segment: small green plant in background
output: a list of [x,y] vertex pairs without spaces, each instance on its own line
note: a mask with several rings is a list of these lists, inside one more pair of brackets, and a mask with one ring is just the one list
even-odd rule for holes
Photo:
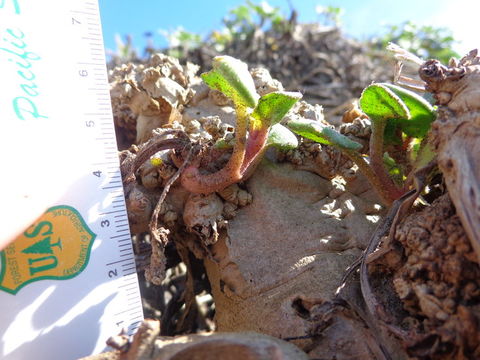
[[325,6],[317,5],[315,9],[320,19],[319,19],[322,24],[328,26],[341,27],[341,18],[344,12],[343,8],[331,6]]
[[[369,148],[368,161],[365,155],[359,152],[362,146],[329,127],[312,120],[292,120],[287,123],[287,127],[299,135],[320,143],[337,147],[355,163],[373,185],[384,202],[388,205],[397,199],[407,191],[413,172],[430,161],[434,155],[427,141],[423,141],[436,115],[435,109],[420,96],[410,91],[394,85],[382,83],[369,85],[363,92],[360,99],[360,106],[363,112],[370,118],[372,131]],[[414,143],[419,144],[413,153],[408,151]],[[390,151],[386,153],[386,145],[390,146]]]
[[137,53],[133,44],[132,35],[127,35],[123,38],[118,34],[115,35],[116,50],[108,55],[118,58],[125,62],[134,61],[138,58]]
[[285,33],[289,28],[289,22],[281,13],[279,7],[273,7],[266,1],[256,3],[248,0],[243,4],[238,6],[230,10],[228,14],[222,20],[224,26],[223,29],[214,31],[204,40],[200,34],[187,31],[180,27],[172,31],[160,30],[160,34],[164,36],[167,40],[169,45],[168,50],[169,55],[177,57],[185,57],[188,53],[188,51],[199,47],[206,43],[214,47],[216,51],[223,52],[228,45],[234,42],[240,41],[244,41],[254,35],[256,31],[266,31],[271,29],[280,34]]
[[281,30],[279,27],[286,19],[281,13],[279,8],[273,7],[267,2],[263,1],[257,4],[251,1],[247,0],[244,5],[241,5],[231,10],[227,16],[223,19],[223,23],[234,38],[238,37],[242,40],[251,35],[258,29],[265,30],[271,27],[276,30]]
[[266,31],[271,29],[280,34],[287,32],[290,28],[289,22],[281,13],[279,8],[271,6],[268,2],[264,1],[257,3],[247,0],[244,4],[230,10],[228,14],[223,20],[224,27],[222,30],[213,32],[209,40],[217,51],[221,52],[225,50],[226,46],[230,43],[238,41],[244,41],[252,37],[256,31]]
[[203,41],[201,35],[187,31],[183,27],[179,26],[173,31],[160,30],[159,32],[167,39],[168,43],[168,47],[167,51],[168,55],[176,57],[181,58],[185,57],[188,53],[188,51],[197,48],[201,45]]
[[451,32],[448,28],[413,24],[410,20],[399,25],[390,25],[386,33],[376,38],[372,39],[372,44],[377,48],[383,50],[390,43],[394,43],[424,59],[437,59],[446,65],[451,57],[459,58],[459,55],[451,49],[457,42],[453,37]]
[[242,180],[252,172],[261,159],[266,148],[272,144],[284,148],[290,148],[298,145],[295,137],[289,130],[279,123],[292,106],[301,98],[301,94],[294,92],[273,92],[260,97],[256,91],[253,80],[245,63],[229,56],[218,56],[213,59],[213,69],[206,73],[202,74],[202,78],[210,88],[220,91],[233,101],[236,113],[235,141],[232,154],[227,163],[221,170],[210,174],[201,174],[198,163],[195,163],[186,168],[182,174],[182,185],[191,192],[207,194],[217,191]]

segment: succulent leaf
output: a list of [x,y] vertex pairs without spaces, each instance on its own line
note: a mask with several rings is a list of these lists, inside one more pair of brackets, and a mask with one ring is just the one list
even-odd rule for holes
[[383,84],[372,84],[363,90],[359,103],[362,111],[367,114],[372,121],[387,121],[391,119],[401,119],[399,118],[411,119],[410,111],[400,98],[390,89]]
[[302,94],[297,92],[286,92],[280,91],[278,92],[273,92],[265,95],[260,98],[252,114],[253,122],[254,120],[253,127],[255,129],[266,128],[281,121],[283,118],[297,101],[302,98]]
[[351,150],[359,150],[362,146],[362,145],[339,133],[335,130],[323,125],[317,121],[302,119],[293,119],[287,123],[288,128],[297,134],[319,143],[336,146],[342,149]]
[[267,146],[274,146],[279,149],[284,151],[296,148],[298,147],[298,141],[296,136],[288,129],[284,126],[280,124],[274,124],[270,129],[267,140]]
[[202,74],[201,77],[210,88],[220,91],[233,100],[236,106],[241,106],[253,108],[256,106],[259,96],[256,91],[253,79],[248,70],[247,66],[244,62],[229,56],[225,55],[223,56],[218,56],[213,59],[213,69],[210,71]]
[[398,118],[398,125],[404,133],[410,136],[420,138],[424,137],[428,131],[432,122],[435,120],[436,114],[434,107],[426,100],[422,97],[409,90],[390,84],[382,84],[395,93],[404,103],[410,111],[410,118]]

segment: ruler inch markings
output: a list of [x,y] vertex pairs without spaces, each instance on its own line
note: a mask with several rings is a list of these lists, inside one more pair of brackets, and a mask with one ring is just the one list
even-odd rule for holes
[[127,262],[129,263],[121,264],[121,266],[135,266],[135,262]]
[[[130,286],[133,284],[129,283],[126,283],[128,284],[124,284],[117,286],[120,288],[125,288],[126,286]],[[136,288],[137,287],[134,287],[129,290],[132,290]],[[136,283],[135,284],[136,286]]]
[[79,14],[91,15],[95,15],[96,14],[84,11],[78,10],[72,10],[69,12]]
[[113,186],[107,186],[101,188],[104,190],[115,189],[122,188],[122,186],[120,185],[117,185]]
[[130,259],[125,259],[123,260],[119,260],[112,262],[106,264],[106,266],[110,266],[115,264],[120,263],[124,261],[128,261]]
[[[65,206],[73,205],[79,216],[83,215],[84,225],[96,234],[95,249],[88,253],[92,261],[86,263],[87,271],[67,282],[59,282],[55,285],[64,290],[88,280],[92,283],[92,294],[108,297],[109,301],[104,304],[105,316],[101,324],[92,320],[85,329],[89,335],[78,339],[79,347],[90,349],[92,336],[102,338],[108,333],[115,333],[115,327],[126,327],[128,335],[133,335],[143,319],[142,301],[138,281],[137,270],[122,183],[108,79],[108,73],[98,0],[78,0],[62,2],[61,12],[56,12],[45,22],[33,11],[23,11],[23,7],[34,10],[41,7],[39,0],[25,0],[22,7],[22,16],[9,18],[4,22],[4,17],[0,17],[2,25],[7,29],[16,27],[20,34],[38,31],[38,35],[28,39],[33,42],[32,47],[44,50],[46,60],[39,68],[39,82],[58,63],[66,66],[58,67],[57,80],[70,76],[69,69],[73,70],[72,80],[68,82],[65,89],[46,87],[44,99],[51,101],[60,110],[65,110],[54,101],[60,102],[75,114],[67,120],[89,128],[78,132],[78,136],[88,144],[93,141],[100,149],[88,155],[86,165],[80,169],[82,183],[65,194]],[[47,314],[38,334],[25,341],[19,349],[28,349],[28,354],[35,354],[33,345],[38,343],[37,339],[49,325],[58,326],[58,318],[52,309],[52,314]],[[89,306],[85,312],[87,319],[97,312],[97,304],[92,305],[85,301],[81,295],[74,291],[69,293],[69,299]],[[43,46],[44,40],[56,37],[60,34],[67,40],[64,47]],[[77,358],[66,353],[67,343],[60,341],[58,345],[59,358]],[[64,325],[66,333],[58,338],[62,341],[76,323],[72,321]],[[61,300],[54,292],[47,300],[49,305]],[[72,103],[66,94],[75,90],[77,95]],[[18,358],[22,358],[26,350],[20,350]],[[104,276],[93,276],[101,272]],[[78,146],[73,141],[71,147]],[[45,1],[46,5],[55,2]],[[0,359],[4,351],[0,350]],[[50,317],[54,318],[50,324]]]
[[[129,229],[118,229],[117,228],[116,233],[126,232],[124,231],[129,231]],[[124,250],[126,249],[122,250],[122,251],[126,251]],[[130,250],[132,249],[128,249],[126,250]]]
[[112,211],[99,213],[99,215],[107,215],[115,213],[122,212],[121,210],[114,210],[116,211]]
[[116,241],[119,243],[121,243],[127,241],[131,242],[131,238],[130,237],[121,239],[118,238],[124,237],[126,235],[113,235],[115,236],[111,236],[110,239],[112,240],[119,239]]

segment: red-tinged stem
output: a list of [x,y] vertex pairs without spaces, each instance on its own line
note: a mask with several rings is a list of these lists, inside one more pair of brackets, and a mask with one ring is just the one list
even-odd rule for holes
[[233,152],[227,164],[220,170],[211,174],[201,174],[199,170],[196,166],[190,166],[186,168],[182,175],[181,180],[183,186],[192,193],[208,194],[222,189],[241,180],[242,178],[241,166],[245,159],[246,145],[246,138],[248,114],[247,109],[242,106],[237,106],[236,109],[237,118],[235,140]]
[[246,153],[245,158],[241,167],[241,173],[243,177],[245,177],[245,173],[257,164],[259,159],[263,153],[268,136],[268,128],[264,129],[263,128],[259,130],[251,130],[249,133],[249,137],[247,142]]
[[370,166],[374,173],[378,178],[381,185],[382,191],[388,193],[390,198],[394,200],[400,197],[403,193],[394,183],[387,172],[383,163],[383,148],[384,134],[386,123],[386,121],[379,120],[373,121],[371,122],[372,132],[370,140]]
[[370,166],[362,156],[362,155],[355,151],[350,151],[344,150],[344,153],[358,166],[360,170],[367,178],[371,184],[372,184],[385,205],[390,206],[395,199],[389,191],[385,189],[384,185],[376,175]]

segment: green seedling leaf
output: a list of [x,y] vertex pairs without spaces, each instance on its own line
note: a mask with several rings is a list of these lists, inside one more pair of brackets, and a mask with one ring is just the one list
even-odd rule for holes
[[266,147],[271,145],[281,150],[287,151],[288,150],[293,149],[298,147],[298,140],[296,136],[288,129],[284,126],[280,124],[275,124],[270,128],[267,140]]
[[390,119],[410,119],[410,113],[408,108],[398,96],[391,90],[383,84],[372,84],[363,90],[359,103],[362,111],[367,114],[372,121],[387,121]]
[[314,141],[320,143],[327,145],[332,145],[328,138],[322,133],[326,127],[321,124],[317,121],[297,118],[291,120],[286,124],[288,128],[298,135],[299,135]]
[[402,117],[398,119],[398,125],[404,133],[410,136],[420,138],[424,137],[427,133],[430,127],[431,123],[435,120],[436,114],[435,110],[431,104],[426,100],[413,92],[391,84],[381,84],[383,85],[395,93],[404,103],[408,108],[410,112],[410,118],[404,118]]
[[253,125],[254,129],[268,128],[268,127],[281,121],[294,104],[302,97],[302,94],[297,92],[272,92],[261,97],[251,116],[254,120]]
[[362,148],[362,145],[356,142],[351,140],[347,137],[328,127],[323,125],[317,121],[302,119],[294,119],[287,123],[288,128],[297,134],[319,143],[336,146],[342,149],[349,150],[358,150]]
[[323,128],[323,134],[328,138],[332,145],[336,146],[342,149],[353,150],[357,151],[361,149],[362,145],[361,144],[356,142],[341,134],[335,130],[328,127]]
[[247,66],[244,62],[229,56],[223,55],[225,56],[218,56],[213,59],[213,69],[210,71],[202,74],[201,77],[209,87],[220,91],[233,100],[237,106],[243,106],[252,108],[256,107],[259,96],[256,91],[253,79],[250,74]]

